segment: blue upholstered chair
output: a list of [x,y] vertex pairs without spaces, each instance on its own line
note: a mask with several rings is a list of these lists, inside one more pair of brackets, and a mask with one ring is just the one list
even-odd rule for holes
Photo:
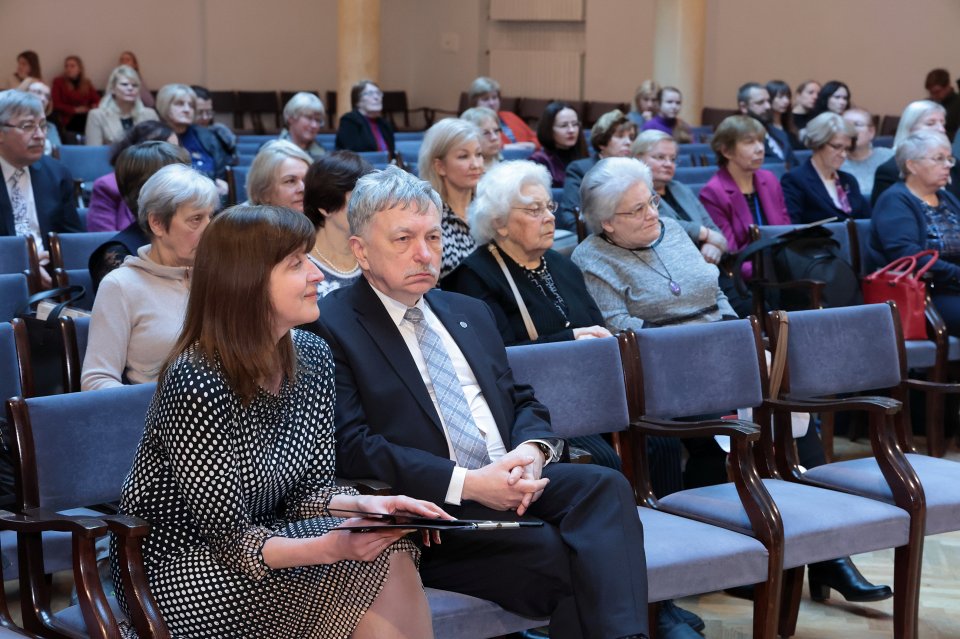
[[[758,321],[753,319],[658,328],[635,333],[637,381],[631,385],[640,417],[632,428],[635,435],[660,434],[664,424],[689,428],[690,434],[711,435],[717,421],[683,423],[678,421],[692,416],[726,414],[738,408],[753,408],[757,423],[765,423],[765,389],[768,383]],[[916,597],[922,543],[911,526],[911,514],[902,508],[879,501],[780,479],[772,462],[774,451],[769,429],[761,429],[759,457],[764,463],[763,495],[771,496],[782,521],[783,549],[770,548],[770,572],[784,569],[783,600],[778,633],[788,637],[795,633],[804,565],[884,548],[896,548],[902,560],[897,564],[895,579],[901,599]],[[652,507],[753,535],[765,542],[764,522],[742,502],[740,481],[680,491],[657,500],[647,485],[638,484],[639,495]],[[743,471],[744,458],[752,456],[745,440],[731,442],[730,468],[735,478],[742,477],[748,487],[753,476]],[[898,639],[915,639],[916,610],[895,615],[894,636]],[[895,490],[909,492],[916,488],[906,483]],[[637,443],[636,451],[642,455],[645,447]],[[687,356],[694,344],[696,355]]]
[[[13,434],[13,455],[15,462],[19,512],[26,517],[43,518],[59,512],[77,513],[75,509],[116,502],[143,433],[146,411],[155,391],[154,383],[95,391],[7,401],[7,411]],[[97,612],[95,620],[76,606],[56,613],[51,612],[49,587],[44,577],[46,542],[41,546],[39,529],[34,532],[20,532],[17,537],[21,552],[20,579],[24,627],[38,634],[58,636],[57,629],[84,634],[86,625],[91,636],[116,637],[116,616],[120,614],[115,602],[104,595],[94,566],[85,587],[92,606]],[[156,611],[144,579],[139,547],[150,526],[133,518],[87,511],[99,521],[99,526],[90,528],[83,542],[93,554],[93,537],[104,535],[107,527],[117,535],[123,559],[120,566],[134,624],[141,637],[169,637],[165,625]],[[102,625],[103,632],[95,633],[90,626],[91,619]]]
[[66,392],[79,392],[83,361],[87,347],[90,318],[79,318],[63,317],[59,319],[61,336],[63,344],[63,364],[64,388]]
[[40,289],[39,264],[35,241],[32,236],[0,236],[0,274],[7,274],[22,273],[28,277],[28,284],[30,292],[36,292]]
[[685,184],[704,184],[708,182],[717,171],[717,166],[694,166],[692,167],[677,167],[675,175],[675,179]]
[[228,185],[228,195],[227,200],[229,205],[235,205],[247,200],[246,183],[250,168],[249,166],[228,166],[226,169],[226,181]]
[[[780,475],[795,481],[845,490],[912,510],[911,537],[960,530],[960,463],[916,454],[912,446],[908,412],[886,398],[851,398],[849,409],[843,400],[818,400],[823,397],[851,393],[882,393],[906,401],[908,389],[933,390],[960,393],[960,385],[909,380],[898,315],[893,305],[874,304],[839,309],[773,314],[773,344],[786,339],[786,367],[779,405],[785,409],[798,403],[820,412],[845,409],[867,411],[870,418],[870,440],[874,455],[866,458],[830,463],[801,472],[788,446],[777,457]],[[915,615],[919,594],[910,590],[910,584],[897,582],[895,586],[895,616],[900,606],[906,606],[907,614]],[[920,490],[907,493],[890,477],[901,474],[908,482],[919,482]],[[896,562],[906,561],[899,548]]]
[[[678,160],[677,167],[692,167],[696,166],[711,167],[712,169],[711,175],[716,172],[716,156],[710,145],[706,143],[691,143],[678,145]],[[690,162],[679,163],[679,157],[688,157]],[[703,182],[708,181],[705,178]]]
[[110,164],[109,159],[111,147],[107,145],[100,146],[64,145],[60,148],[60,160],[69,170],[74,179],[87,183],[91,183],[98,178],[113,172],[113,168]]
[[[515,379],[533,386],[538,399],[549,409],[553,428],[559,436],[568,437],[613,432],[616,449],[622,453],[625,475],[646,477],[646,463],[636,464],[629,441],[620,438],[630,423],[630,414],[620,349],[616,339],[608,338],[511,347],[507,351]],[[637,507],[643,525],[649,601],[654,602],[746,584],[773,584],[771,591],[779,593],[779,550],[773,550],[774,569],[769,568],[771,557],[762,543],[747,534],[717,527],[689,518],[679,517],[648,507]],[[776,594],[766,598],[762,593],[754,610],[754,638],[773,637],[776,623]],[[715,426],[716,432],[731,435],[745,446],[759,436],[756,427],[724,423]],[[776,512],[766,512],[761,517],[776,522]],[[750,455],[743,458],[744,467],[752,467]],[[760,483],[753,469],[754,484]]]
[[0,274],[0,322],[10,322],[25,306],[29,297],[28,281],[26,275],[18,273],[11,273],[7,274]]
[[91,311],[95,300],[95,294],[93,284],[92,276],[87,268],[79,268],[69,269],[55,268],[53,275],[54,285],[59,288],[64,288],[75,285],[83,288],[83,295],[79,298],[70,303],[70,307]]
[[94,250],[113,237],[116,232],[106,231],[107,232],[62,233],[51,232],[49,237],[50,259],[53,268],[73,269],[88,268],[90,256]]

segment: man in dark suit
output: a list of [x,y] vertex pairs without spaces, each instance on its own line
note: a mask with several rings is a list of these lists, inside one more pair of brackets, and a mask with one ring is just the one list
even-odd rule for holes
[[543,527],[478,534],[445,533],[442,544],[423,549],[421,569],[424,584],[492,600],[513,611],[532,617],[551,616],[551,637],[644,637],[647,632],[646,572],[641,528],[631,487],[619,473],[600,466],[560,463],[564,443],[551,430],[548,413],[528,386],[515,383],[493,315],[482,301],[435,289],[441,257],[440,199],[428,184],[395,167],[360,178],[350,201],[351,245],[364,275],[358,282],[324,297],[317,329],[333,349],[337,373],[337,473],[344,477],[375,477],[390,483],[397,492],[435,501],[457,517],[480,519],[534,519],[544,522]]
[[764,141],[766,157],[768,160],[772,158],[785,162],[789,169],[798,165],[792,149],[787,133],[772,125],[772,108],[769,93],[766,88],[756,82],[750,82],[743,85],[738,89],[737,100],[740,113],[755,118],[763,124],[767,134]]
[[[49,232],[78,232],[82,230],[73,197],[73,180],[68,170],[59,162],[43,155],[47,124],[41,102],[34,95],[21,91],[11,90],[0,93],[0,171],[3,175],[4,187],[0,189],[0,235],[32,235],[35,239],[42,263],[46,260],[45,239]],[[41,275],[46,276],[45,270],[41,269]]]

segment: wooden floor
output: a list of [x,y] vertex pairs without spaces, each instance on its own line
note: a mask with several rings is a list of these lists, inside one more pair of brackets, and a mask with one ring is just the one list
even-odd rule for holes
[[[924,551],[920,605],[920,639],[960,639],[960,531],[926,538]],[[892,634],[892,600],[866,604],[848,604],[835,592],[827,603],[812,603],[805,583],[795,639],[895,639]],[[708,639],[751,639],[752,603],[719,593],[679,599],[678,604],[701,615],[707,625],[703,633]],[[893,550],[886,550],[855,556],[855,563],[865,576],[875,583],[892,584]],[[57,574],[54,583],[54,604],[55,610],[68,604],[72,582],[69,574]],[[868,453],[867,444],[855,443],[839,438],[837,442],[837,457],[842,458],[862,456]],[[19,602],[15,580],[6,583],[12,615],[19,620]],[[954,444],[946,457],[960,462],[960,453]],[[919,450],[924,450],[921,440],[916,443]]]
[[[960,639],[960,531],[925,538],[919,620],[919,639]],[[830,600],[824,604],[812,602],[805,582],[795,639],[894,639],[892,633],[892,599],[878,603],[849,604],[838,594],[832,591]],[[678,604],[701,615],[707,625],[703,633],[708,639],[747,639],[751,637],[752,603],[719,593],[679,599]],[[854,561],[863,574],[874,583],[892,584],[893,550],[885,550],[855,556]],[[837,458],[858,457],[869,453],[868,444],[851,442],[839,437],[836,442]],[[960,462],[960,453],[954,444],[945,458]],[[917,440],[917,449],[923,451],[923,440]]]

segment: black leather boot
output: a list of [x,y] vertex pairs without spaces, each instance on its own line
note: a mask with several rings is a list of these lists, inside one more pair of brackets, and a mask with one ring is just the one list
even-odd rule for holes
[[860,573],[849,557],[844,557],[838,559],[821,562],[809,565],[809,582],[811,598],[815,601],[823,601],[829,598],[830,588],[837,590],[849,602],[870,602],[883,600],[894,596],[892,591],[887,585],[873,585]]

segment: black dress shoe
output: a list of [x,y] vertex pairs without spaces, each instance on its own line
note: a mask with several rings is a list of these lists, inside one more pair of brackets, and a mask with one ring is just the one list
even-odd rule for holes
[[705,627],[705,622],[697,615],[691,611],[682,608],[675,604],[674,600],[668,600],[661,603],[662,608],[668,606],[679,615],[680,619],[685,623],[698,632],[702,632]]
[[689,625],[685,621],[679,612],[680,610],[672,601],[662,603],[657,621],[657,635],[658,639],[702,639],[702,636]]
[[753,601],[755,596],[755,586],[751,584],[751,585],[740,586],[728,588],[723,591],[728,595],[736,598]]
[[830,588],[837,590],[849,602],[870,602],[884,600],[893,596],[893,592],[888,586],[871,584],[858,570],[849,557],[844,557],[839,559],[821,562],[809,565],[809,581],[811,598],[815,601],[823,601],[829,598]]

